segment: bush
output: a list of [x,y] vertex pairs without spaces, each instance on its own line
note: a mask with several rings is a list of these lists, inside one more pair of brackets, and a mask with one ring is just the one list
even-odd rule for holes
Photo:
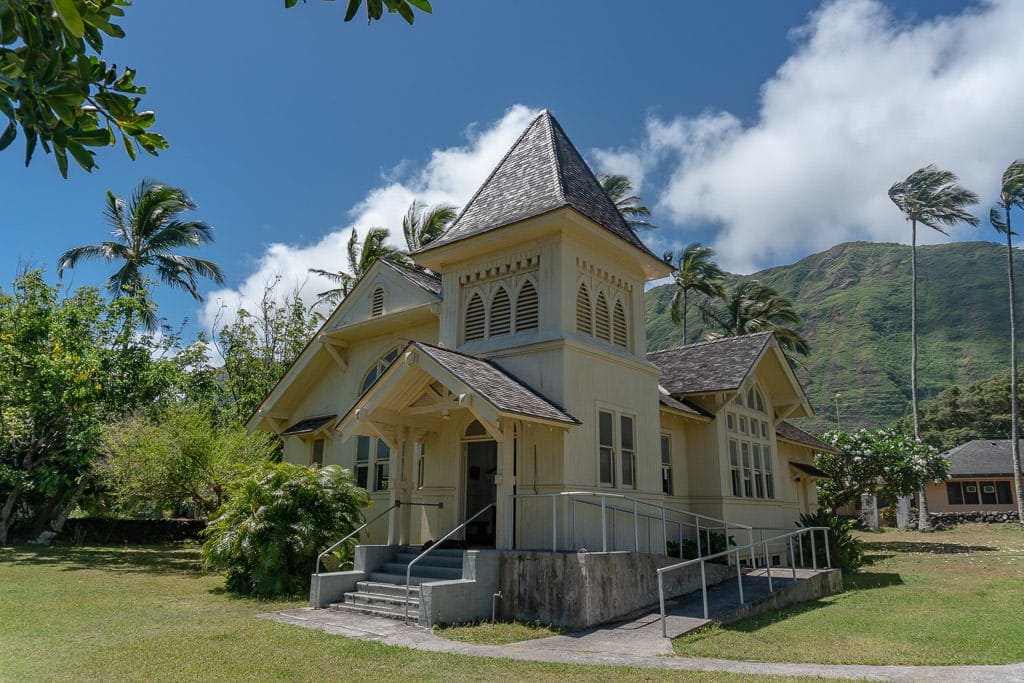
[[[364,507],[369,504],[366,492],[355,485],[350,472],[333,465],[318,469],[286,463],[267,464],[262,471],[243,480],[220,509],[204,534],[207,538],[202,549],[203,568],[224,570],[227,574],[226,588],[233,592],[264,597],[299,593],[307,590],[316,558],[321,551],[362,523]],[[354,546],[357,539],[353,538],[349,545]]]
[[[797,527],[827,527],[829,531],[829,555],[833,567],[837,567],[847,572],[856,572],[864,563],[863,547],[861,543],[853,534],[853,530],[856,525],[856,519],[841,519],[822,510],[812,514],[802,514]],[[817,563],[820,568],[826,566],[826,554],[824,544],[820,542],[819,534],[816,545]],[[811,544],[805,539],[803,546],[802,560],[805,566],[812,565]]]
[[[727,547],[725,534],[701,531],[701,551],[704,556],[725,551]],[[696,540],[683,539],[681,548],[679,542],[669,540],[666,545],[668,555],[686,560],[698,558]],[[711,561],[713,562],[725,564],[727,558],[723,557]],[[727,546],[735,546],[736,544],[733,538],[729,537]],[[710,536],[710,551],[707,546],[707,541]]]

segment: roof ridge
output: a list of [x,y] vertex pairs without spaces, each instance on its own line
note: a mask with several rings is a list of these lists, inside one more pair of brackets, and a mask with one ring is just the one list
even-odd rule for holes
[[563,170],[559,161],[558,149],[555,138],[555,126],[557,123],[552,114],[545,108],[538,117],[543,119],[547,129],[548,139],[548,143],[551,150],[551,155],[550,160],[556,183],[559,196],[564,205],[571,205],[567,197],[565,187],[565,182],[563,176]]
[[774,331],[770,331],[755,332],[742,335],[729,336],[725,336],[714,339],[705,340],[689,344],[685,344],[653,351],[646,352],[648,356],[672,351],[676,351],[710,345],[727,341],[735,341],[750,338],[761,335],[774,335]]

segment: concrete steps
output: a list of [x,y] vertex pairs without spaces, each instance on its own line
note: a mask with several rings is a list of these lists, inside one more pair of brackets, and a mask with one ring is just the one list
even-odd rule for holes
[[344,593],[343,602],[331,603],[330,608],[337,611],[352,612],[390,618],[403,619],[407,613],[414,618],[419,615],[420,593],[419,585],[426,582],[461,579],[464,551],[453,549],[438,549],[413,566],[413,574],[409,579],[410,588],[406,598],[406,572],[410,562],[423,551],[416,548],[401,548],[390,561],[383,564],[379,571],[369,573],[367,580],[356,583],[356,591]]

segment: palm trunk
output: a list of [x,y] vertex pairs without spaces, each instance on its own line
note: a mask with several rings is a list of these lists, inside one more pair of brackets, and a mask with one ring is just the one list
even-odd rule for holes
[[1015,286],[1013,264],[1011,217],[1010,207],[1006,206],[1006,226],[1008,269],[1009,301],[1011,378],[1011,444],[1012,460],[1018,516],[1018,523],[1024,528],[1024,499],[1022,499],[1022,489],[1020,455],[1018,370],[1017,363],[1015,310]]
[[[917,361],[918,351],[917,328],[917,270],[916,247],[916,221],[912,221],[912,291],[911,324],[912,345],[911,354],[911,383],[913,423],[915,440],[921,441],[917,386]],[[918,531],[925,531],[930,530],[930,521],[928,517],[926,493],[923,485],[918,492],[919,501],[918,510]]]
[[683,333],[683,344],[685,345],[689,343],[688,339],[687,328],[688,305],[687,304],[687,290],[683,289],[683,313],[682,317]]

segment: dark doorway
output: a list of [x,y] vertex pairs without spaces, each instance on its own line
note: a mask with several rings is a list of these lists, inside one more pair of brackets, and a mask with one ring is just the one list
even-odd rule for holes
[[[489,505],[496,502],[496,495],[495,477],[497,469],[497,443],[491,439],[486,441],[473,441],[466,443],[467,455],[465,514],[467,518]],[[467,545],[474,547],[487,547],[492,549],[495,545],[496,523],[496,510],[493,506],[490,510],[468,524],[465,537]]]

